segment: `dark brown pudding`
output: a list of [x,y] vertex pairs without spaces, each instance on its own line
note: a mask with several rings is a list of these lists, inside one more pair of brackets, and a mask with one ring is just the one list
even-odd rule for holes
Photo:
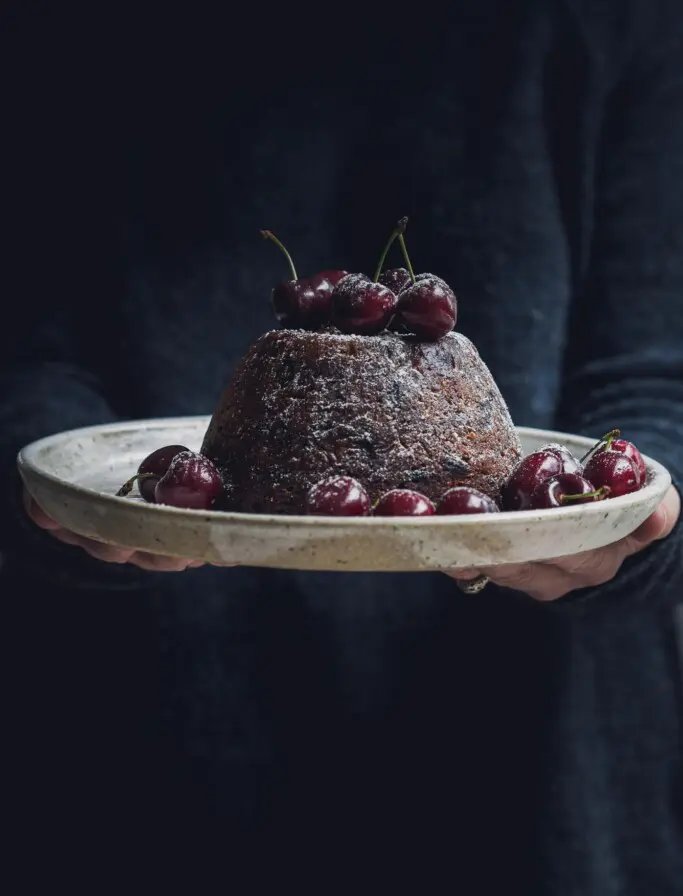
[[502,484],[523,453],[503,396],[473,344],[459,332],[452,332],[433,343],[388,333],[370,336],[296,330],[276,330],[265,333],[248,351],[222,395],[207,430],[200,452],[216,463],[226,483],[226,510],[260,513],[302,513],[307,490],[325,476],[342,474],[354,477],[365,486],[373,502],[391,488],[412,488],[435,500],[453,484],[472,486],[498,500]]

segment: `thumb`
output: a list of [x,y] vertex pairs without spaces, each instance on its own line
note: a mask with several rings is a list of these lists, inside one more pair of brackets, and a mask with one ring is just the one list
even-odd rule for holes
[[627,547],[627,554],[631,554],[643,549],[654,541],[661,540],[667,537],[673,529],[679,517],[681,508],[681,499],[676,489],[672,486],[666,494],[663,500],[651,516],[636,530],[626,539]]

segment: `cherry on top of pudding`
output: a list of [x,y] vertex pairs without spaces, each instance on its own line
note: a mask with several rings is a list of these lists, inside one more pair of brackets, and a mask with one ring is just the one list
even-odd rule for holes
[[[454,292],[442,278],[430,273],[414,274],[405,244],[404,233],[409,219],[405,217],[399,220],[382,252],[373,277],[361,272],[349,272],[341,270],[323,271],[304,278],[298,277],[292,258],[283,243],[270,230],[261,230],[262,235],[276,244],[286,258],[291,278],[276,285],[272,290],[271,301],[276,318],[284,327],[316,330],[331,326],[345,333],[372,335],[388,329],[412,334],[426,341],[435,341],[454,329],[457,318],[457,302]],[[407,267],[381,271],[388,252],[397,238]]]

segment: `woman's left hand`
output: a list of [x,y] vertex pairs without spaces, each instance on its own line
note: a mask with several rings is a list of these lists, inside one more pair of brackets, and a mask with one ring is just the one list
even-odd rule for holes
[[675,488],[671,487],[655,512],[634,533],[619,541],[605,547],[553,560],[499,566],[473,570],[458,570],[447,574],[459,581],[468,581],[484,575],[495,584],[525,592],[534,599],[541,601],[552,601],[560,598],[575,590],[602,585],[615,577],[625,558],[642,550],[652,543],[668,536],[677,522],[681,509],[681,499]]

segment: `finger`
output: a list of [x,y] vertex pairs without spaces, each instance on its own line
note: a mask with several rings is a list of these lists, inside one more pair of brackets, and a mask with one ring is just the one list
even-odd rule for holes
[[629,553],[633,553],[644,548],[653,541],[665,538],[669,535],[678,520],[681,509],[681,500],[678,491],[672,486],[667,492],[662,502],[651,516],[633,533],[626,539]]
[[600,578],[606,581],[615,575],[625,558],[647,547],[652,541],[665,538],[672,530],[680,513],[680,498],[677,491],[672,488],[654,513],[634,532],[629,536],[605,547],[562,557],[539,561],[543,565],[550,565],[558,567],[573,575],[589,580]]
[[99,542],[86,538],[82,538],[82,542],[80,546],[91,556],[104,562],[121,564],[129,562],[134,551],[127,548],[121,548]]
[[597,550],[586,552],[557,560],[556,564],[581,578],[585,582],[580,587],[599,585],[611,580],[617,573],[626,558],[644,549],[654,541],[663,539],[671,533],[680,513],[680,498],[677,491],[672,487],[656,510],[635,532],[613,544]]
[[53,537],[63,543],[79,547],[96,559],[113,563],[127,563],[134,551],[127,548],[121,548],[90,539],[65,529],[61,528],[50,532]]
[[540,601],[552,601],[562,597],[577,587],[575,579],[561,567],[536,563],[512,564],[482,569],[482,573],[488,577],[491,582],[500,586],[524,592],[533,598]]
[[55,530],[61,528],[59,523],[54,520],[40,507],[27,490],[23,491],[23,500],[26,511],[32,521],[41,528],[48,530]]
[[143,552],[133,552],[129,562],[143,570],[155,572],[183,572],[188,566],[189,561],[183,558],[170,557]]
[[[630,547],[625,538],[613,544],[590,551],[551,560],[540,561],[535,565],[540,570],[555,571],[554,581],[557,588],[552,587],[546,597],[538,599],[554,600],[574,590],[599,586],[611,581],[617,574],[624,561],[629,554]],[[560,582],[564,582],[564,590],[560,593]],[[549,581],[546,575],[541,581]]]

